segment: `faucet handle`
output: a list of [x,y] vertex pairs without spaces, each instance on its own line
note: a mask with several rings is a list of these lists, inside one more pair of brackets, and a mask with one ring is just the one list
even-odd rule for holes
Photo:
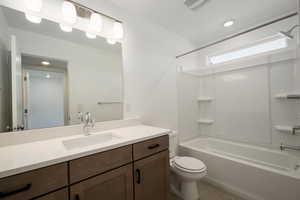
[[280,146],[280,150],[283,151],[284,149],[283,143],[281,143]]
[[300,130],[300,126],[298,125],[299,126],[294,126],[292,129],[292,134],[295,135],[297,131],[299,131]]
[[92,126],[92,128],[95,128],[95,122],[96,124],[95,119],[93,119],[91,120]]
[[82,123],[83,121],[83,113],[82,112],[78,112],[77,114],[78,118]]
[[90,121],[91,117],[91,113],[90,112],[86,112],[85,115],[85,120],[88,124]]

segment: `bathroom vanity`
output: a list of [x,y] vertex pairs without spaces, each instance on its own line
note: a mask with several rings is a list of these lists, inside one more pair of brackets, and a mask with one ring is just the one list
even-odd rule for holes
[[[146,200],[150,199],[163,200],[168,200],[169,191],[169,137],[167,133],[162,131],[149,132],[151,128],[147,126],[140,126],[115,129],[123,133],[123,139],[110,144],[110,142],[103,144],[67,150],[69,156],[62,155],[55,160],[46,160],[42,162],[38,161],[30,166],[20,167],[17,170],[13,169],[8,170],[6,175],[14,173],[17,174],[6,176],[5,171],[1,171],[0,188],[0,200],[27,200],[31,199],[44,200],[94,200],[99,198],[109,200]],[[4,147],[13,151],[13,148],[22,148],[17,145]],[[24,151],[24,161],[28,157],[32,156],[30,151],[27,151],[28,156]],[[30,145],[33,149],[36,142],[20,145]],[[144,129],[145,133],[134,133],[138,130]],[[85,137],[94,137],[102,133],[89,136],[79,136],[80,138]],[[130,134],[131,138],[127,137],[125,132],[128,132],[132,130]],[[53,151],[59,151],[54,148],[49,150],[48,155]],[[61,141],[66,139],[56,139],[51,143]],[[45,144],[50,141],[40,141],[36,143],[45,143]],[[39,149],[37,148],[33,154],[38,153]],[[30,167],[35,169],[27,171]],[[45,153],[42,148],[40,153]],[[15,173],[19,171],[24,171],[21,173]],[[17,153],[11,157],[15,157]]]

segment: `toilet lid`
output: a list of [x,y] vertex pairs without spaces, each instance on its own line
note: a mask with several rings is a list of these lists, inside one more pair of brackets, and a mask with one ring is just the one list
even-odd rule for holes
[[205,170],[206,168],[205,164],[202,161],[192,157],[176,157],[175,156],[174,161],[175,166],[186,171],[197,172],[199,172]]

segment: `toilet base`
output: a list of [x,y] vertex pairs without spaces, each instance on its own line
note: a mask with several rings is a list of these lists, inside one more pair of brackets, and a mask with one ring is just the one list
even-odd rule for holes
[[188,182],[182,182],[181,187],[181,194],[183,199],[186,200],[198,200],[199,198],[198,188],[197,185],[196,181],[190,181]]

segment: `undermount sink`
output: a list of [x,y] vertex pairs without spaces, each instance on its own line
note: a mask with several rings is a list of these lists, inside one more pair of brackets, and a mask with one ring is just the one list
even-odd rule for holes
[[85,136],[78,138],[73,139],[65,140],[62,142],[67,149],[71,149],[80,148],[93,145],[110,142],[121,138],[117,136],[110,132],[108,133],[99,134],[93,135]]

